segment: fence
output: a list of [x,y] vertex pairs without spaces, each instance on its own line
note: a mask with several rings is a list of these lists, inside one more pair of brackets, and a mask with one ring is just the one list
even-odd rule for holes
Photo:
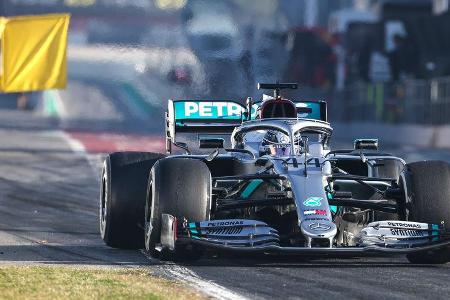
[[329,102],[329,115],[332,120],[348,122],[355,121],[393,123],[401,123],[435,125],[450,124],[450,78],[441,78],[429,80],[407,80],[400,84],[389,84],[385,83],[369,84],[360,84],[349,87],[343,92],[333,94]]

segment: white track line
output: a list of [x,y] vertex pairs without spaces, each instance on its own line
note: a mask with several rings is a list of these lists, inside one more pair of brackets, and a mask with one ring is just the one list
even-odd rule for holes
[[[203,279],[197,274],[193,271],[185,267],[179,265],[167,263],[159,266],[154,266],[163,274],[169,279],[173,279],[186,284],[197,290],[202,293],[215,299],[224,300],[245,300],[249,298],[247,298],[220,285],[215,283],[212,281]],[[155,259],[148,255],[148,253],[144,250],[140,250],[150,261],[154,261]]]
[[69,146],[73,152],[84,155],[86,154],[86,150],[83,144],[79,141],[71,137],[68,133],[64,131],[60,131],[61,135],[61,136],[64,140]]
[[177,265],[165,265],[166,271],[170,276],[172,278],[176,279],[189,285],[201,292],[216,299],[223,300],[241,300],[248,299],[230,290],[211,281],[205,280],[201,278],[193,271],[185,267]]
[[55,134],[63,139],[69,146],[72,151],[73,152],[86,160],[94,174],[96,179],[100,180],[101,172],[101,165],[99,161],[103,162],[102,155],[92,155],[87,152],[83,144],[79,141],[71,137],[67,132],[63,131],[57,131]]
[[[103,162],[103,159],[101,159],[101,155],[94,156],[89,154],[83,144],[78,140],[71,137],[68,133],[63,130],[59,130],[56,134],[62,138],[69,146],[72,151],[76,154],[85,159],[88,163],[96,178],[100,180],[101,172],[101,164],[99,167],[99,161]],[[60,119],[65,119],[68,115],[66,108],[60,94],[58,90],[51,90],[52,94],[53,94],[57,112],[57,117]]]

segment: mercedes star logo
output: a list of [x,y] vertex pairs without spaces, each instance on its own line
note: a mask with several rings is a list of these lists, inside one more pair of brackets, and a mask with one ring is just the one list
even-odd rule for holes
[[309,226],[310,229],[316,231],[325,231],[331,229],[331,226],[326,224],[320,223],[311,223]]

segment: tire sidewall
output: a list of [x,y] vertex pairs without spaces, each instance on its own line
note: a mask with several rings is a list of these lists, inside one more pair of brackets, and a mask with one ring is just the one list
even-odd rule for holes
[[[167,189],[174,188],[172,184],[180,184],[179,178],[162,178],[167,176],[168,169],[163,169],[169,167],[173,168],[170,163],[186,161],[194,161],[194,159],[184,158],[166,158],[158,161],[153,167],[150,173],[147,192],[146,209],[147,218],[150,212],[150,220],[146,219],[145,242],[146,250],[151,254],[155,254],[155,245],[161,242],[161,221],[163,213],[173,214],[176,218],[181,216],[191,218],[185,215],[176,204],[176,199],[167,199]],[[200,209],[195,221],[200,221],[209,220],[211,203],[211,175],[206,165],[204,165],[203,170],[195,169],[196,173],[199,173],[194,175],[204,180],[204,182],[208,181],[209,184],[204,192],[204,198],[199,195],[203,194],[199,191],[198,196],[199,201],[204,201],[205,212]],[[151,207],[151,211],[147,212],[149,207]],[[168,186],[167,183],[170,180],[172,180]],[[174,210],[178,210],[178,213],[174,213]],[[207,171],[208,177],[205,176]],[[184,184],[180,186],[188,186]],[[161,190],[162,186],[165,190]],[[165,196],[161,195],[161,191]]]
[[99,210],[99,221],[101,237],[108,246],[125,249],[138,249],[144,247],[144,214],[147,192],[147,185],[149,172],[155,163],[165,156],[159,153],[143,152],[116,152],[108,155],[105,159],[102,172],[100,193]]
[[444,169],[450,170],[450,166],[447,162],[435,161],[423,161],[414,163],[407,164],[407,171],[404,177],[405,198],[407,210],[407,219],[412,221],[438,224],[442,221],[445,221],[447,229],[450,229],[450,216],[442,212],[450,212],[450,202],[449,195],[444,191],[448,189],[450,194],[450,178],[449,173],[445,173]]
[[158,174],[159,166],[159,160],[153,167],[150,172],[147,192],[146,209],[145,232],[145,246],[147,251],[153,252],[156,244],[160,242],[161,228],[161,214],[159,208],[159,201],[161,201],[159,194],[156,187],[159,183],[159,178]]
[[103,166],[101,178],[100,202],[99,207],[100,209],[99,214],[100,230],[102,239],[109,242],[110,238],[108,232],[110,232],[109,227],[111,224],[111,211],[110,207],[111,199],[111,164],[109,156],[105,160]]
[[[449,225],[450,217],[445,212],[449,212],[450,200],[448,196],[450,180],[449,175],[450,166],[447,162],[437,161],[425,161],[407,164],[407,168],[400,178],[404,192],[404,204],[405,220],[417,222],[421,222],[438,224],[443,217],[448,231]],[[420,264],[442,264],[450,261],[450,247],[446,247],[429,251],[413,253],[407,255],[408,260],[413,263]]]

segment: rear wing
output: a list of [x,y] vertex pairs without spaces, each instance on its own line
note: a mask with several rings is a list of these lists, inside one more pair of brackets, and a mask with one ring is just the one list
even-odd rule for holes
[[230,135],[234,128],[242,124],[244,114],[247,110],[242,104],[228,100],[168,100],[168,109],[166,115],[166,151],[170,153],[172,144],[178,145],[177,138],[177,133],[215,134],[218,135]]
[[[217,138],[228,137],[236,127],[241,125],[243,121],[253,120],[257,118],[258,110],[263,102],[256,102],[248,101],[249,108],[235,101],[227,100],[169,100],[166,115],[166,151],[171,154],[172,144],[180,147],[185,148],[184,144],[177,140],[177,133],[191,133],[199,135],[195,138],[199,141],[202,134]],[[298,109],[298,118],[310,119],[327,121],[327,107],[325,101],[293,101]],[[246,113],[249,109],[251,110],[250,116]]]

